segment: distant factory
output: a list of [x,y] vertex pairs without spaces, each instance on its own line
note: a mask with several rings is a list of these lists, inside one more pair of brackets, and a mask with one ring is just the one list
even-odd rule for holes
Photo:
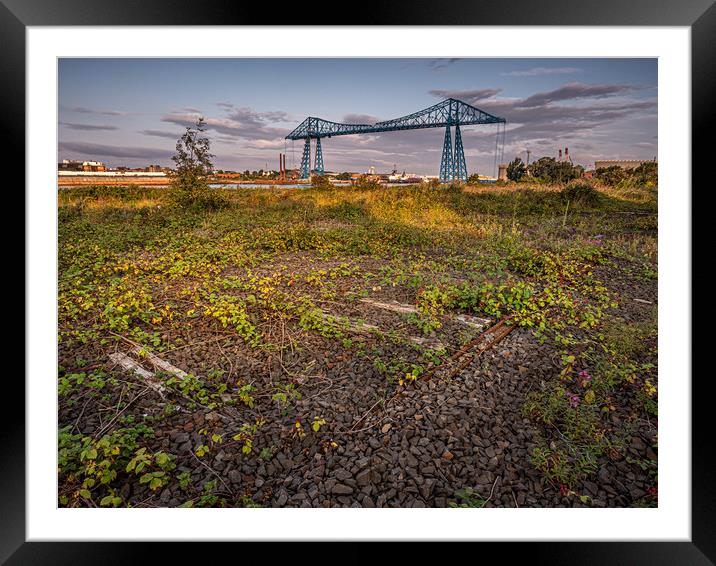
[[98,161],[90,161],[68,160],[66,159],[58,164],[58,175],[63,176],[99,176],[103,177],[126,176],[165,176],[173,171],[169,168],[154,164],[141,168],[133,168],[123,167],[109,168],[105,163]]
[[104,163],[96,161],[87,161],[69,160],[65,159],[60,163],[58,163],[58,171],[87,172],[103,172],[108,170]]

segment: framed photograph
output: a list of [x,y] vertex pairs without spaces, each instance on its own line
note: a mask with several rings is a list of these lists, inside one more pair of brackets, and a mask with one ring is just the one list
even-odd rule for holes
[[504,543],[531,542],[531,557],[544,562],[710,564],[714,561],[714,474],[708,462],[707,386],[691,378],[691,187],[703,170],[708,145],[691,137],[708,129],[713,86],[715,9],[709,0],[676,6],[515,3],[505,6],[455,5],[437,15],[427,5],[364,7],[354,26],[304,25],[281,16],[269,27],[257,6],[239,17],[220,2],[195,6],[158,1],[133,12],[125,4],[66,2],[60,5],[2,0],[0,19],[7,110],[3,117],[14,163],[24,162],[26,229],[26,382],[7,384],[17,399],[24,395],[25,418],[5,426],[2,477],[1,558],[9,564],[132,561],[152,541],[491,541],[487,552],[505,553]]

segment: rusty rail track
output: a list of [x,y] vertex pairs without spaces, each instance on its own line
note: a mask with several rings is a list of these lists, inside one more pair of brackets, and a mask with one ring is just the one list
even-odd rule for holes
[[[517,326],[510,323],[512,317],[507,316],[483,332],[477,337],[463,346],[443,363],[437,366],[420,376],[419,380],[429,380],[435,377],[443,379],[451,379],[481,355],[505,338]],[[381,402],[377,402],[359,419],[355,422],[349,430],[342,433],[355,433],[357,427],[369,417]],[[383,404],[384,408],[400,396],[402,391],[400,388],[394,395]]]

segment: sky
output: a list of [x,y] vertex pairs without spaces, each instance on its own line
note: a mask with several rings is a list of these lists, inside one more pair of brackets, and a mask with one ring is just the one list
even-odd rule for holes
[[[304,142],[283,139],[308,115],[345,123],[367,123],[405,116],[451,96],[507,120],[503,161],[521,158],[557,157],[558,149],[568,147],[573,162],[591,169],[596,159],[654,159],[657,155],[657,59],[616,58],[517,58],[405,58],[221,58],[217,59],[87,58],[61,58],[58,62],[58,159],[102,160],[110,166],[140,167],[155,163],[171,167],[177,138],[202,115],[206,119],[215,168],[234,170],[278,169],[278,153],[287,153],[287,168],[299,168]],[[437,176],[445,129],[439,128],[336,137],[322,140],[325,170],[365,172],[372,166],[379,172],[397,171]],[[497,125],[476,125],[461,127],[469,174],[494,175]]]

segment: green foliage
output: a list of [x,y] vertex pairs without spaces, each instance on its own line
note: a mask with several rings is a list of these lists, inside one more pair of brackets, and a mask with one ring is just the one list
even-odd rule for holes
[[563,184],[568,182],[573,179],[579,178],[582,174],[583,170],[580,166],[573,166],[570,162],[566,161],[559,162],[555,158],[549,157],[543,157],[529,164],[527,169],[532,177],[546,183]]
[[60,428],[58,435],[58,472],[60,477],[71,490],[64,496],[67,506],[82,505],[83,501],[98,501],[101,506],[120,506],[123,501],[117,494],[118,486],[128,478],[137,477],[139,485],[147,485],[150,490],[155,491],[167,484],[169,478],[168,473],[175,467],[173,455],[162,452],[151,453],[146,447],[138,445],[140,439],[153,437],[153,430],[141,424],[131,428],[120,428],[97,439],[93,437],[80,434],[72,434],[70,426]]
[[[203,486],[201,495],[199,497],[196,503],[196,507],[224,507],[226,504],[226,500],[217,494],[218,480],[214,479],[206,482]],[[193,502],[189,501],[184,506],[189,507],[193,507]]]
[[237,395],[243,404],[250,408],[254,408],[254,399],[251,393],[255,391],[256,388],[250,384],[244,384],[239,387],[237,391]]
[[282,415],[287,415],[289,409],[294,401],[302,399],[302,394],[298,391],[293,383],[279,385],[278,391],[273,394],[272,399],[277,405]]
[[466,487],[456,492],[455,494],[461,501],[460,503],[450,502],[450,507],[457,508],[480,508],[484,507],[486,500],[479,496],[472,487]]
[[323,175],[311,175],[311,184],[313,188],[318,189],[323,189],[334,188],[330,180],[327,176]]
[[315,416],[312,423],[311,427],[314,432],[319,432],[322,426],[327,424],[326,420],[318,416]]
[[228,295],[218,295],[214,292],[205,294],[206,302],[203,308],[203,315],[217,319],[225,329],[229,325],[236,330],[237,334],[249,343],[256,344],[257,336],[256,330],[247,312],[245,303],[240,299],[234,296]]
[[232,437],[234,441],[238,441],[243,443],[242,452],[246,455],[250,454],[253,449],[254,438],[258,429],[266,423],[263,419],[257,419],[254,423],[250,424],[246,423],[241,426],[238,432]]
[[586,206],[595,206],[599,202],[601,195],[590,183],[582,181],[578,181],[570,183],[564,188],[561,190],[560,195],[564,201],[574,204],[580,204]]
[[644,162],[635,168],[629,169],[625,169],[619,166],[615,165],[604,168],[600,168],[595,171],[595,178],[605,185],[612,187],[619,187],[623,188],[632,187],[656,187],[658,184],[658,164],[655,162]]
[[630,180],[633,185],[639,187],[654,187],[658,186],[658,164],[655,162],[645,162],[630,171]]
[[172,158],[176,165],[176,171],[171,184],[173,198],[179,206],[204,210],[216,210],[224,207],[229,203],[217,192],[212,190],[208,184],[208,178],[214,168],[210,159],[214,156],[210,153],[210,143],[208,138],[202,135],[206,129],[206,125],[202,116],[194,127],[187,127],[185,132],[177,142],[175,154]]
[[[594,184],[600,196],[571,219],[569,231],[560,227],[565,205],[561,192],[527,177],[518,189],[474,186],[350,187],[219,191],[236,206],[213,210],[171,206],[168,189],[86,188],[59,192],[58,302],[60,369],[58,376],[60,424],[74,426],[79,410],[89,401],[78,428],[84,431],[88,415],[116,407],[121,411],[137,391],[100,368],[95,353],[127,347],[118,334],[140,345],[147,352],[188,352],[187,369],[202,373],[182,379],[157,372],[171,398],[164,409],[145,403],[132,404],[114,426],[135,427],[129,420],[176,419],[176,409],[212,408],[231,403],[242,417],[233,433],[249,458],[269,459],[275,447],[260,446],[261,432],[252,430],[254,416],[301,423],[290,426],[294,438],[310,438],[315,423],[323,440],[328,415],[298,414],[295,401],[303,394],[304,377],[322,374],[333,359],[307,366],[312,353],[338,351],[334,373],[355,363],[372,364],[385,379],[385,400],[447,355],[407,342],[405,325],[358,332],[362,296],[392,296],[419,309],[412,322],[452,346],[469,342],[477,331],[448,322],[453,314],[470,313],[497,319],[510,315],[512,323],[531,329],[555,349],[554,361],[565,363],[533,388],[526,412],[544,438],[538,440],[535,464],[556,482],[577,482],[619,446],[626,424],[610,425],[612,417],[647,420],[658,412],[655,327],[640,328],[631,317],[624,328],[612,327],[619,306],[606,278],[617,269],[628,281],[649,282],[657,277],[656,190],[614,188]],[[103,449],[79,437],[62,445],[60,492],[64,506],[127,505],[121,488],[127,481],[143,500],[160,491],[161,475],[143,475],[163,471],[155,456],[159,447],[140,439],[102,471],[117,478],[97,488]],[[222,493],[214,487],[197,496],[190,477],[173,474],[168,479],[186,487],[189,506],[222,505]],[[218,441],[208,431],[194,447],[211,456]],[[245,359],[281,361],[290,376],[285,379],[279,365],[247,363]],[[93,486],[82,487],[88,462],[94,462]],[[582,387],[578,373],[589,367],[592,383]],[[125,469],[132,459],[142,472]]]
[[417,311],[417,315],[413,320],[425,334],[429,334],[443,325],[439,318],[445,313],[445,308],[451,306],[452,301],[447,292],[435,286],[429,286],[419,291],[416,305]]
[[517,156],[514,160],[509,163],[506,171],[508,179],[513,181],[518,182],[523,178],[527,170],[525,165],[523,161]]
[[596,169],[595,174],[595,178],[606,185],[611,186],[617,186],[628,178],[628,174],[626,170],[619,166],[614,165],[609,167]]
[[209,409],[215,408],[222,403],[222,395],[227,391],[227,385],[222,382],[217,383],[213,382],[206,382],[200,378],[192,374],[181,377],[171,374],[165,374],[158,371],[157,376],[161,378],[164,385],[170,389],[179,393],[186,399],[191,402]]
[[354,183],[354,187],[358,189],[365,190],[375,190],[380,189],[381,186],[379,181],[366,175],[361,175]]

